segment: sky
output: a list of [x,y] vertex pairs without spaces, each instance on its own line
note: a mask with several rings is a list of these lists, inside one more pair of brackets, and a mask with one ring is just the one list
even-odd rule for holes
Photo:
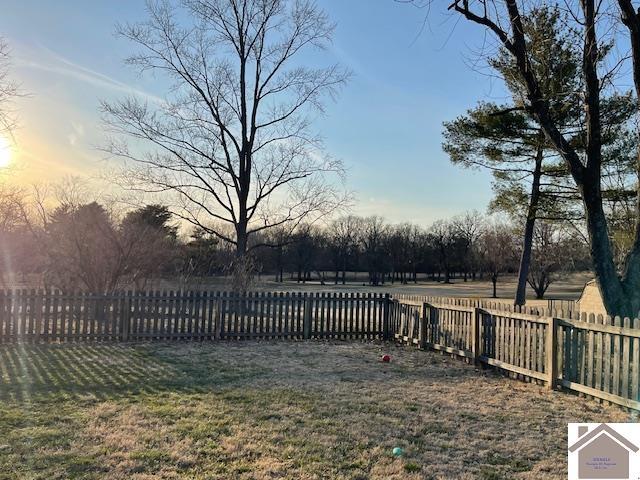
[[[315,126],[324,139],[327,151],[347,166],[347,186],[355,195],[354,214],[383,216],[393,223],[409,221],[423,225],[470,210],[485,210],[491,197],[491,178],[486,172],[465,170],[452,166],[442,148],[442,122],[453,119],[482,100],[504,100],[503,86],[472,66],[475,53],[484,41],[482,28],[467,23],[446,12],[445,2],[437,2],[429,12],[392,0],[317,0],[337,26],[331,47],[322,55],[351,69],[353,76],[336,101],[327,103],[324,115],[316,119]],[[123,62],[132,51],[132,45],[114,34],[117,22],[134,22],[146,19],[144,0],[3,0],[0,32],[12,49],[12,74],[27,95],[16,103],[20,126],[14,134],[13,159],[15,181],[22,184],[56,180],[68,175],[95,176],[111,166],[99,147],[106,143],[99,107],[100,100],[114,100],[130,94],[163,97],[167,86],[161,79],[139,75]]]

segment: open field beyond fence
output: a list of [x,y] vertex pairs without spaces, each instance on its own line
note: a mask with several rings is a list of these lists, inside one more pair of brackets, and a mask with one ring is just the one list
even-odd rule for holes
[[240,295],[222,292],[127,292],[103,295],[18,290],[0,292],[0,343],[100,342],[157,341],[177,340],[198,341],[265,339],[399,340],[424,349],[440,350],[471,361],[496,367],[527,379],[545,383],[551,390],[559,387],[640,410],[640,320],[596,317],[592,315],[547,310],[540,308],[506,308],[501,304],[479,300],[445,299],[434,297],[391,296],[387,294],[339,293],[276,293],[262,292]]
[[[0,478],[8,480],[62,480],[73,479],[112,480],[190,479],[381,480],[467,479],[566,479],[566,422],[621,422],[634,420],[619,408],[598,404],[532,384],[518,382],[437,353],[376,342],[245,342],[241,342],[90,344],[0,345]],[[397,445],[406,451],[402,458],[394,459],[390,450]],[[384,364],[378,360],[383,352],[392,354],[392,363]]]

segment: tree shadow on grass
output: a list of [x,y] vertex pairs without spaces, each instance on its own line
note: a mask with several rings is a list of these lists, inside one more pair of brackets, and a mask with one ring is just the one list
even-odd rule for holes
[[207,357],[201,363],[185,357],[171,355],[167,346],[133,345],[114,345],[110,344],[94,345],[37,345],[17,344],[0,346],[0,400],[17,402],[51,400],[56,397],[69,398],[93,398],[104,400],[140,393],[154,393],[172,391],[200,393],[236,385],[260,374],[260,369],[253,367],[231,369],[222,365],[214,365]]
[[290,344],[284,349],[281,344],[223,343],[166,343],[106,344],[54,344],[44,345],[22,344],[0,345],[0,401],[33,402],[71,399],[102,400],[122,398],[141,393],[153,394],[163,392],[204,393],[240,387],[273,386],[330,391],[337,384],[367,385],[373,383],[390,386],[410,382],[445,382],[449,385],[463,383],[483,375],[472,367],[444,357],[417,351],[408,351],[402,363],[381,364],[366,346],[353,350],[345,349],[343,344],[332,345],[317,344],[300,347]]

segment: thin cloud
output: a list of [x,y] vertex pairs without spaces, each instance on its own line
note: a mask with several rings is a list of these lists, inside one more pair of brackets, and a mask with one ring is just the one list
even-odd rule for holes
[[102,73],[74,62],[60,55],[46,47],[39,45],[38,47],[44,58],[40,59],[35,59],[38,55],[30,54],[16,58],[16,65],[66,76],[82,82],[87,83],[100,88],[122,92],[131,95],[142,97],[151,102],[156,103],[164,103],[163,99],[146,91],[134,88],[127,84]]

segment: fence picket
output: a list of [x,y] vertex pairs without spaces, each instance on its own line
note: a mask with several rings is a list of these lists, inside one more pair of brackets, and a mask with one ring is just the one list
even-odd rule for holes
[[[44,343],[48,343],[51,339],[50,332],[51,310],[51,292],[45,289],[43,292],[44,299],[43,312],[43,332],[42,339]],[[2,292],[2,300],[0,304],[0,316],[4,316],[4,292]],[[0,337],[1,335],[1,327],[0,329]]]
[[[589,330],[587,334],[587,350],[588,348],[587,357],[587,374],[585,384],[590,387],[593,387],[594,378],[595,358],[594,342],[595,340],[593,331]],[[590,314],[587,319],[587,323],[595,323],[595,316],[592,314]]]
[[66,335],[67,330],[66,326],[67,322],[67,315],[68,309],[69,299],[68,295],[61,294],[60,299],[60,306],[59,329],[59,337],[61,342],[67,340]]
[[[603,370],[604,348],[604,336],[603,332],[595,332],[596,368],[595,370],[596,374],[596,383],[595,388],[598,390],[603,390]],[[601,315],[599,315],[596,320],[596,324],[602,324],[603,320]]]
[[[612,385],[611,378],[611,358],[613,353],[612,344],[612,339],[610,333],[605,333],[604,336],[604,391],[610,394]],[[608,325],[612,324],[612,320],[610,317],[606,317],[605,322]]]
[[290,292],[285,292],[284,318],[283,325],[284,325],[283,330],[283,334],[284,338],[290,338],[291,334],[290,321],[290,313],[293,309],[292,297]]
[[[621,337],[617,335],[612,337],[613,347],[612,367],[613,371],[612,376],[612,388],[611,392],[616,395],[620,395],[620,356],[621,354],[620,349],[620,345]],[[616,326],[622,326],[622,322],[619,316],[615,316],[613,323]]]
[[0,290],[0,343],[8,343],[11,339],[11,333],[10,329],[12,324],[11,325],[10,316],[6,313],[7,298],[7,294],[5,290]]
[[[632,370],[631,393],[631,399],[633,400],[640,401],[639,392],[640,368],[640,339],[636,338],[632,338]],[[633,321],[633,329],[640,329],[640,319],[636,318]]]
[[[621,390],[620,396],[624,398],[631,398],[630,396],[629,367],[632,360],[630,349],[630,338],[627,336],[623,336],[622,343],[621,361],[622,365]],[[631,322],[629,318],[625,316],[623,323],[624,328],[631,328]]]

